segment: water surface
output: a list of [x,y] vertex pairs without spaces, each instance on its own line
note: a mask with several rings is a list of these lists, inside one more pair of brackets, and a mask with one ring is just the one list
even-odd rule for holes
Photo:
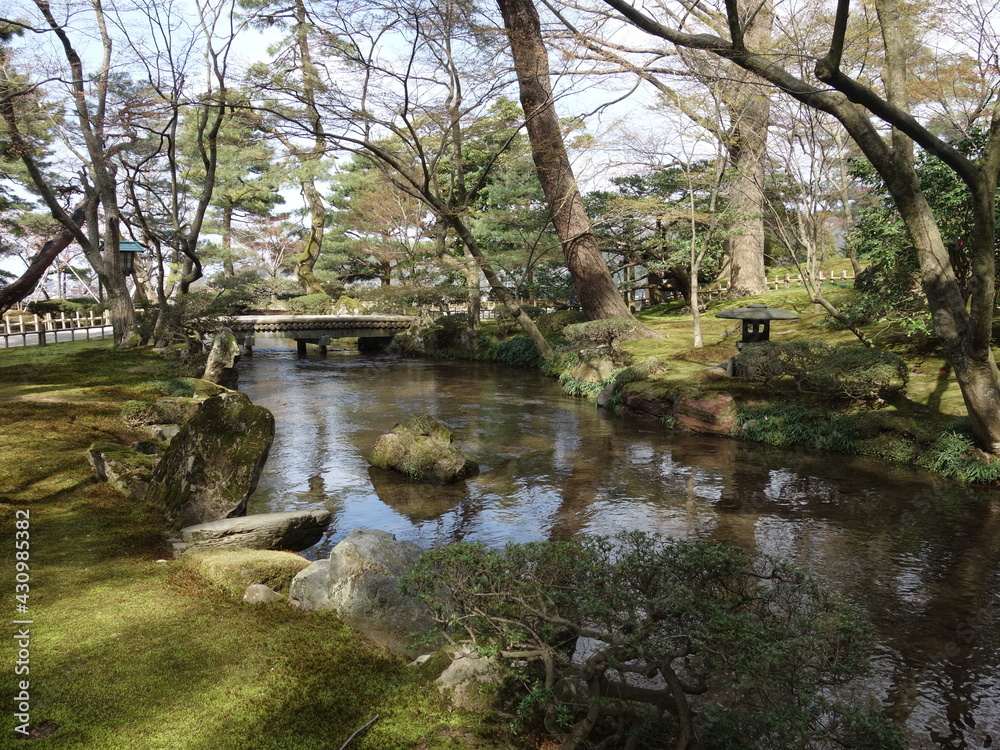
[[[240,388],[277,417],[275,444],[249,513],[327,507],[335,517],[325,537],[307,556],[322,558],[354,528],[380,528],[427,547],[466,538],[492,545],[639,529],[685,538],[709,538],[792,559],[869,612],[880,632],[876,689],[888,712],[906,727],[910,748],[1000,748],[1000,645],[996,625],[1000,607],[1000,493],[968,489],[918,470],[850,456],[773,449],[739,441],[665,431],[655,420],[619,418],[561,394],[558,383],[535,374],[470,362],[436,362],[332,350],[327,359],[297,356],[293,348],[258,349],[240,364]],[[481,463],[480,475],[450,488],[418,485],[370,467],[365,458],[377,438],[407,416],[430,413],[453,429],[457,443]]]

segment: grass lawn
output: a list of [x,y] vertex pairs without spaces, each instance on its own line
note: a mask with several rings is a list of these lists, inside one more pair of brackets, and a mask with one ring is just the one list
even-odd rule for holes
[[[29,680],[31,727],[49,719],[61,725],[43,744],[51,750],[192,750],[337,749],[376,714],[380,720],[349,744],[351,748],[430,748],[503,747],[480,717],[453,710],[429,683],[432,677],[367,641],[328,613],[304,613],[285,606],[253,606],[228,597],[173,561],[164,540],[165,520],[159,509],[122,497],[107,485],[96,481],[85,457],[86,447],[98,440],[128,442],[144,436],[129,432],[119,417],[122,401],[152,392],[150,382],[180,375],[179,362],[142,350],[114,353],[107,342],[81,342],[0,352],[0,588],[5,594],[9,633],[14,619],[30,619],[29,675],[14,675],[18,647],[8,635],[2,648],[4,712],[0,730],[0,747],[14,747],[13,697],[19,680]],[[19,510],[30,513],[30,596],[27,615],[15,613],[15,516]]]

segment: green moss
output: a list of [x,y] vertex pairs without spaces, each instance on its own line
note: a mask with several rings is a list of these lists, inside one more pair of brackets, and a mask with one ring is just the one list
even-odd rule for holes
[[[111,398],[111,390],[137,401],[149,396],[150,368],[163,381],[179,376],[178,363],[144,349],[114,352],[107,341],[5,351],[0,369],[0,399],[5,417],[19,428],[0,431],[0,523],[9,530],[17,510],[30,511],[32,569],[30,614],[38,626],[32,630],[32,720],[52,719],[62,726],[43,743],[48,750],[286,750],[320,750],[340,746],[374,714],[381,717],[358,746],[372,749],[502,747],[480,717],[452,709],[425,676],[346,627],[332,613],[304,613],[288,607],[249,607],[220,595],[182,564],[169,561],[164,513],[150,504],[138,503],[93,480],[84,452],[98,441],[126,444],[140,437],[120,420],[121,397]],[[0,562],[0,588],[14,592],[14,566]],[[12,532],[0,539],[0,561],[13,560]]]
[[214,549],[192,548],[185,551],[178,559],[181,565],[202,577],[229,596],[241,598],[250,584],[263,584],[280,593],[287,595],[291,582],[295,575],[310,564],[305,558],[290,552],[240,549]]

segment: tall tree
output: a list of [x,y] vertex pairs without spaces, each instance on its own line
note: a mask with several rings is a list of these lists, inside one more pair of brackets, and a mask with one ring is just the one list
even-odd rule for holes
[[430,239],[427,210],[423,203],[397,188],[370,159],[357,155],[334,176],[327,202],[330,207],[330,228],[326,251],[337,264],[337,273],[343,280],[377,279],[381,286],[389,286],[393,281],[402,282],[402,270],[412,273],[417,262],[417,247]]
[[308,7],[303,0],[295,0],[288,5],[266,0],[244,0],[243,4],[255,24],[262,27],[280,26],[287,30],[288,34],[269,65],[257,65],[254,80],[266,90],[286,91],[295,88],[294,104],[269,110],[273,120],[272,133],[284,146],[291,160],[297,164],[297,177],[305,207],[307,230],[299,253],[294,259],[295,274],[307,294],[323,293],[323,286],[314,271],[322,250],[325,229],[326,209],[319,184],[324,178],[329,165],[324,161],[329,147],[326,125],[320,109],[320,101],[329,83],[323,80],[323,69],[315,63],[316,47],[323,49],[325,42],[316,43],[316,36],[324,34],[315,29],[314,14],[319,8]]
[[[82,227],[61,203],[51,177],[44,171],[39,151],[25,135],[35,111],[24,107],[25,97],[42,84],[43,72],[32,82],[24,75],[14,76],[7,65],[0,72],[0,113],[6,124],[6,134],[12,148],[22,161],[39,195],[52,215],[81,247],[106,290],[115,333],[115,345],[121,347],[130,341],[135,323],[134,307],[119,252],[121,221],[112,156],[130,140],[112,125],[118,114],[111,98],[112,76],[115,62],[109,21],[101,4],[90,6],[91,21],[96,28],[97,52],[92,68],[87,66],[77,49],[73,28],[67,20],[58,18],[46,0],[33,0],[20,10],[25,13],[34,12],[34,18],[0,19],[5,28],[26,30],[51,43],[53,71],[51,80],[61,80],[67,111],[67,124],[71,123],[78,141],[68,145],[79,160],[82,173],[80,187],[87,198],[85,222]],[[48,89],[54,94],[58,87],[54,84]]]
[[591,319],[618,317],[633,318],[630,311],[614,282],[596,240],[571,165],[556,110],[550,76],[548,53],[543,41],[538,13],[532,0],[497,0],[503,19],[517,76],[521,102],[538,177],[551,210],[552,220],[562,244],[566,265],[570,272],[584,312]]
[[[235,260],[232,244],[235,228],[239,222],[256,222],[268,216],[286,201],[279,191],[288,181],[289,175],[276,160],[274,147],[270,144],[262,117],[247,106],[247,101],[241,94],[231,96],[218,137],[217,166],[211,204],[211,227],[220,234],[224,276],[229,277],[235,276]],[[206,176],[204,166],[195,147],[190,173],[184,176],[199,182]],[[187,144],[197,145],[197,130],[187,126],[185,135]]]
[[[624,0],[602,0],[621,20],[678,46],[709,51],[774,84],[785,94],[837,118],[885,181],[905,223],[921,268],[921,279],[934,322],[934,330],[962,390],[973,434],[983,450],[1000,455],[1000,376],[991,347],[992,315],[996,300],[995,215],[997,182],[1000,169],[1000,86],[994,86],[979,112],[988,119],[989,136],[978,159],[970,158],[926,127],[909,110],[905,88],[904,32],[897,6],[888,0],[877,3],[879,25],[886,57],[883,94],[843,70],[851,0],[838,0],[825,55],[818,56],[811,81],[794,74],[771,49],[754,49],[747,43],[747,19],[740,14],[736,0],[726,0],[728,27],[726,36],[693,32],[666,24]],[[973,207],[974,228],[970,253],[974,282],[967,305],[956,270],[914,169],[911,143],[915,142],[958,174],[969,193]],[[989,61],[1000,48],[1000,40],[982,6],[973,5],[949,17],[949,23],[937,33],[959,32],[968,38],[956,38],[956,44],[967,44],[970,37],[988,54],[982,57],[981,73],[996,84],[1000,73]],[[891,141],[884,139],[882,129],[886,124],[892,128]],[[801,56],[802,50],[787,51],[786,56]]]

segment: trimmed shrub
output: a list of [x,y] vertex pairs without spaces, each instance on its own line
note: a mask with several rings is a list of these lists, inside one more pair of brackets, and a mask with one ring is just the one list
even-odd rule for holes
[[295,297],[288,300],[285,304],[288,310],[294,314],[311,314],[318,315],[327,314],[333,306],[334,301],[330,296],[320,293]]
[[561,310],[553,312],[542,314],[537,319],[536,323],[541,333],[548,338],[563,337],[563,330],[570,325],[586,322],[586,316],[582,311],[576,310]]
[[618,317],[593,320],[566,326],[563,331],[563,335],[575,345],[582,347],[612,347],[616,344],[626,339],[637,330],[637,323],[627,318]]
[[887,398],[904,390],[908,380],[908,371],[905,361],[893,352],[883,349],[848,346],[833,346],[807,341],[783,342],[766,341],[745,346],[735,361],[735,375],[767,384],[782,377],[791,377],[800,390],[821,393],[858,400],[875,400]]

